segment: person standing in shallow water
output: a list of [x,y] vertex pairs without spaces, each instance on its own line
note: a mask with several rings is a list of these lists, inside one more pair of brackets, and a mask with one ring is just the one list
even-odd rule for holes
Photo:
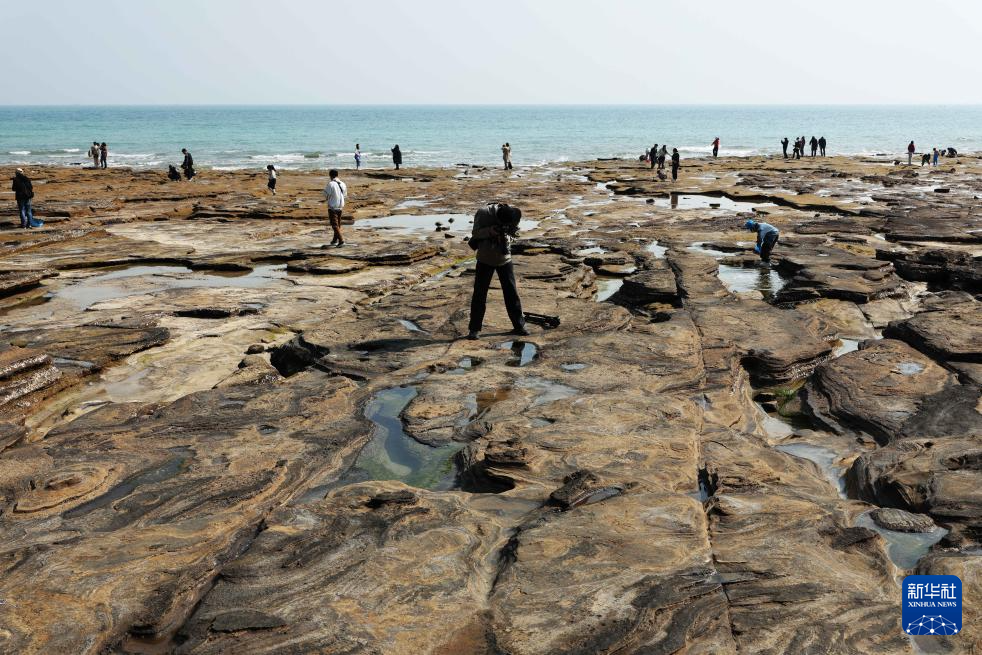
[[345,244],[341,232],[341,220],[347,194],[347,188],[344,182],[339,179],[337,170],[333,169],[329,171],[329,181],[324,190],[328,206],[328,215],[331,227],[333,231],[333,238],[330,244],[340,248]]
[[511,334],[523,336],[528,335],[516,283],[511,255],[511,238],[504,226],[517,225],[521,218],[521,209],[502,204],[490,204],[476,212],[470,242],[471,247],[476,250],[476,271],[470,310],[468,339],[475,340],[479,338],[486,310],[487,296],[492,277],[497,274],[504,298],[507,312],[513,327]]
[[399,170],[403,160],[402,155],[400,148],[398,144],[397,144],[391,149],[393,162],[396,170]]
[[782,141],[781,142],[783,153],[783,155],[784,159],[788,159],[788,152],[787,148],[788,148],[789,141],[787,137],[784,137]]
[[720,141],[719,137],[716,137],[712,143],[712,152],[713,158],[717,158],[719,149]]
[[107,169],[108,151],[108,146],[104,141],[100,146],[100,153],[101,169]]
[[356,144],[354,156],[355,161],[356,165],[356,170],[359,170],[361,165],[362,157],[360,149],[360,144]]
[[819,138],[818,143],[820,151],[820,156],[825,157],[826,155],[826,148],[827,142],[824,136]]
[[672,175],[673,182],[677,181],[679,168],[680,168],[680,156],[677,148],[673,148],[671,159],[671,163]]

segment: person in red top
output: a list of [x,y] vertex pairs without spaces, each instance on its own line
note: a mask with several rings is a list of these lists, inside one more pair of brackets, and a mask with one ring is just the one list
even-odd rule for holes
[[916,150],[916,148],[913,139],[909,144],[907,148],[908,156],[908,165],[912,165],[912,158]]
[[713,157],[716,158],[718,154],[719,147],[720,141],[719,137],[716,137],[712,143],[712,149]]

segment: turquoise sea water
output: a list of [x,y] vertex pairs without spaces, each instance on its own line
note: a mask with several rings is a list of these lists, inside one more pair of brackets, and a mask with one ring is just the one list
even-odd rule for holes
[[391,145],[400,144],[406,165],[499,164],[501,143],[511,142],[515,165],[611,157],[636,157],[655,142],[679,148],[683,157],[707,155],[714,136],[722,138],[721,154],[735,156],[780,153],[780,138],[826,136],[830,154],[902,154],[911,138],[920,149],[955,147],[960,151],[982,151],[982,106],[335,106],[142,106],[138,107],[0,107],[0,164],[88,164],[84,153],[93,140],[109,143],[111,165],[161,168],[181,160],[180,149],[187,146],[199,167],[262,168],[270,162],[283,169],[353,167],[354,143],[360,142],[366,167],[391,166]]

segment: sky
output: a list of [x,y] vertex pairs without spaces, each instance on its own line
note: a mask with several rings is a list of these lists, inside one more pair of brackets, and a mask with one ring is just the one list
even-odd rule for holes
[[906,104],[982,104],[982,1],[969,0],[607,0],[598,3],[581,0],[365,0],[341,2],[323,0],[4,0],[4,83],[0,88],[0,104]]

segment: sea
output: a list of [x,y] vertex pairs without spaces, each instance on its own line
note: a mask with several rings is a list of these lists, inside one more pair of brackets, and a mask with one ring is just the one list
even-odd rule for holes
[[616,157],[635,158],[656,143],[678,148],[683,158],[709,155],[713,138],[721,138],[721,156],[773,155],[780,152],[781,138],[826,136],[829,154],[857,156],[901,156],[912,139],[919,150],[954,147],[960,152],[982,152],[982,106],[722,106],[568,106],[293,106],[0,106],[0,164],[88,166],[85,154],[92,141],[108,142],[111,165],[161,169],[181,162],[181,147],[191,150],[197,167],[227,170],[262,169],[271,163],[281,169],[354,168],[354,149],[360,143],[365,168],[391,167],[391,148],[399,143],[406,166],[498,165],[501,160],[501,144],[509,141],[515,166]]

